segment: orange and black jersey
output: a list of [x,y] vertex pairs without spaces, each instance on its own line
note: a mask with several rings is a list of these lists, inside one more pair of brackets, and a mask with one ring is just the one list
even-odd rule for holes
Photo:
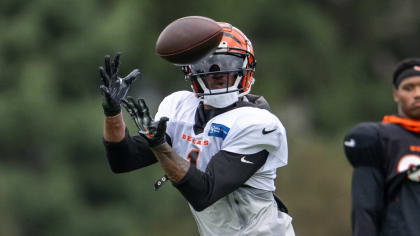
[[353,235],[357,236],[366,235],[373,236],[377,235],[412,236],[420,234],[420,179],[410,179],[407,173],[411,167],[420,165],[420,133],[406,125],[413,121],[394,116],[389,116],[381,123],[360,123],[350,131],[345,138],[344,143],[345,154],[354,168],[352,186],[352,223]]

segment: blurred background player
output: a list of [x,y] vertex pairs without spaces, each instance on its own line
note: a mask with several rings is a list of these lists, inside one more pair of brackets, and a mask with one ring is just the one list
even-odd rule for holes
[[420,58],[410,58],[402,61],[397,66],[393,76],[393,96],[398,108],[398,115],[391,115],[385,116],[382,122],[372,122],[359,124],[350,131],[345,138],[344,148],[348,159],[354,168],[352,188],[352,228],[354,236],[374,236],[378,235],[387,236],[414,236],[420,234],[420,147]]
[[[268,104],[263,97],[249,94],[254,81],[253,75],[256,63],[252,44],[240,30],[226,23],[219,23],[223,28],[224,35],[218,48],[210,55],[194,64],[183,67],[186,79],[190,81],[193,91],[178,91],[166,97],[161,103],[153,123],[144,100],[130,98],[123,100],[129,86],[137,75],[138,71],[123,79],[118,78],[119,54],[112,63],[107,55],[105,59],[105,68],[100,68],[104,101],[103,106],[105,114],[104,133],[104,142],[108,160],[113,171],[119,173],[135,170],[159,162],[167,176],[188,202],[201,235],[294,235],[294,231],[286,208],[274,194],[275,188],[276,169],[287,164],[288,152],[285,129],[277,117],[270,112]],[[120,104],[122,100],[139,128],[139,135],[130,136],[123,121]]]

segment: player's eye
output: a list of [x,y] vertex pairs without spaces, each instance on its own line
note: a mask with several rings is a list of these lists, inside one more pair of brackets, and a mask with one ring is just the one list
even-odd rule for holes
[[412,91],[414,88],[415,87],[411,84],[407,84],[405,85],[401,88],[405,91]]

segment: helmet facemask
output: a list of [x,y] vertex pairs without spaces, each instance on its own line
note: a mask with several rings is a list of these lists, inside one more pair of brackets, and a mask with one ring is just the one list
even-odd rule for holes
[[[252,76],[255,69],[255,60],[253,55],[250,51],[248,47],[244,49],[236,47],[229,47],[229,43],[223,40],[212,54],[193,64],[183,67],[186,79],[191,81],[193,90],[198,98],[208,105],[218,108],[222,108],[230,105],[239,100],[239,98],[249,93],[254,80]],[[246,39],[246,46],[251,46],[249,41]],[[233,37],[230,33],[228,37],[230,41]]]

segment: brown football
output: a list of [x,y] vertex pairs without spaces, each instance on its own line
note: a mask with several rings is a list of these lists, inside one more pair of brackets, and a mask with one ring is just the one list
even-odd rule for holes
[[174,64],[181,65],[191,64],[199,60],[205,56],[218,46],[223,35],[222,28],[217,22],[210,18],[199,16],[188,16],[176,20],[169,24],[160,34],[157,40],[155,49],[157,54],[166,60]]

